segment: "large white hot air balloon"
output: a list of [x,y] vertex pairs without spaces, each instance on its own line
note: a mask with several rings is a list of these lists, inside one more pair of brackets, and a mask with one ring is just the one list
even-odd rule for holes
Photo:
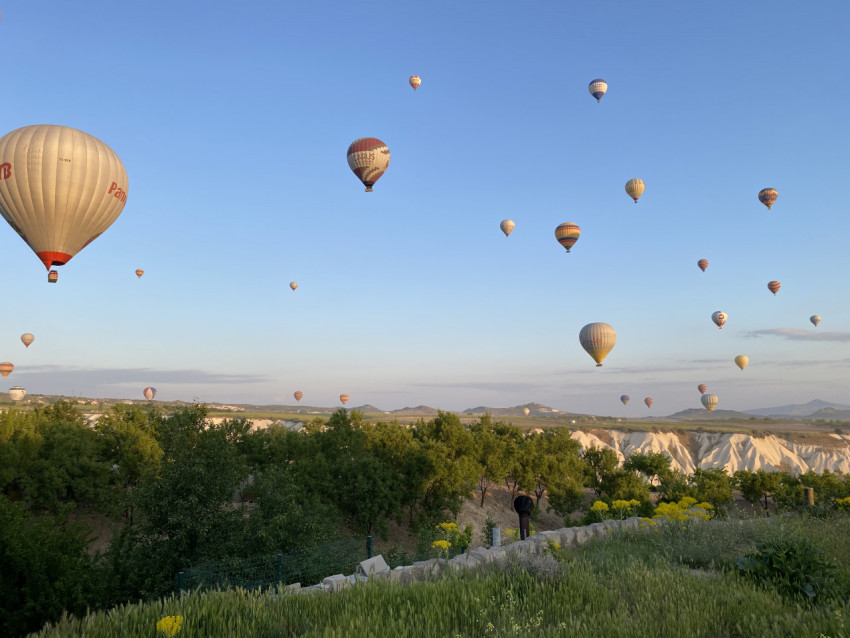
[[704,407],[710,412],[714,410],[719,402],[718,395],[714,394],[703,394],[701,397],[701,402]]
[[505,219],[500,223],[500,227],[505,236],[508,237],[515,227],[515,222],[509,219]]
[[0,214],[24,240],[47,268],[63,265],[106,230],[119,217],[127,200],[128,178],[122,162],[111,148],[93,136],[73,128],[54,125],[34,125],[17,129],[0,138]]
[[581,345],[596,362],[598,367],[602,367],[602,362],[614,346],[616,342],[616,332],[613,327],[606,323],[597,322],[585,325],[581,330],[579,337]]
[[25,388],[18,386],[14,386],[9,389],[8,392],[10,399],[14,401],[18,401],[22,400],[25,396],[26,392]]

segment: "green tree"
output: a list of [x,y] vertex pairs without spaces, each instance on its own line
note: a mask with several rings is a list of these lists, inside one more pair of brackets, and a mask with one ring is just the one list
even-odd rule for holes
[[769,499],[779,486],[782,478],[781,474],[777,472],[768,472],[762,469],[760,469],[755,472],[744,470],[736,471],[734,475],[735,480],[743,497],[752,504],[761,501],[767,514],[768,511]]
[[471,424],[469,430],[472,437],[472,451],[477,468],[478,486],[481,496],[480,506],[483,507],[486,494],[489,489],[495,485],[501,484],[508,470],[508,465],[506,457],[507,441],[498,434],[496,426],[492,421],[490,415],[486,414]]
[[697,468],[694,472],[691,482],[693,489],[691,495],[699,501],[711,503],[714,507],[716,512],[721,512],[733,502],[732,485],[732,479],[728,474],[725,467],[720,467],[708,469]]
[[586,483],[594,492],[599,499],[605,490],[604,486],[606,482],[610,481],[612,476],[616,472],[618,465],[618,459],[616,453],[608,447],[603,449],[591,447],[584,451],[583,458],[586,468]]
[[680,470],[672,470],[662,475],[659,480],[659,484],[657,490],[661,501],[666,502],[678,503],[683,497],[691,495],[692,489],[690,485],[689,478],[685,473]]
[[637,472],[644,476],[649,482],[651,486],[655,486],[655,481],[670,471],[671,457],[663,452],[651,452],[641,453],[637,452],[630,455],[623,464],[623,469]]

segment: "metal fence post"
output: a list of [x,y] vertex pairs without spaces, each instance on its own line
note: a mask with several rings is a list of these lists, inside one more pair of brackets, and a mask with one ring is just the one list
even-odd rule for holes
[[182,593],[182,592],[184,588],[184,571],[179,571],[177,581],[178,591]]
[[279,553],[277,556],[276,577],[277,584],[278,582],[279,584],[282,580],[283,555]]
[[367,553],[367,559],[371,558],[372,556],[372,536],[368,534],[367,539],[366,545]]

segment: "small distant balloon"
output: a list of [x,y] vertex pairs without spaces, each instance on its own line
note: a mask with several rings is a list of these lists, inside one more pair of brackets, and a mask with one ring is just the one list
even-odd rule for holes
[[150,387],[146,387],[143,391],[144,398],[149,401],[153,400],[157,392],[156,388]]
[[627,405],[630,399],[631,398],[627,395],[621,395],[620,398],[621,402],[625,405]]
[[700,393],[701,394],[705,394],[705,393],[707,390],[707,386],[704,384],[699,384],[697,387],[697,388]]
[[580,235],[580,229],[578,225],[570,222],[566,222],[559,225],[555,230],[555,235],[558,242],[565,248],[568,254],[578,239]]
[[409,83],[412,88],[416,91],[416,89],[420,86],[421,82],[421,80],[420,76],[416,75],[412,75],[409,79]]
[[365,192],[372,192],[373,186],[384,173],[390,164],[390,152],[386,144],[378,139],[369,137],[356,139],[349,147],[347,153],[347,161],[350,168],[366,187]]
[[515,222],[509,219],[505,219],[500,223],[500,227],[505,236],[509,236],[515,227]]
[[34,335],[30,333],[23,333],[20,338],[23,344],[28,348],[34,341]]
[[14,386],[7,391],[12,401],[19,401],[23,399],[26,395],[26,389],[20,386]]
[[713,322],[717,325],[720,330],[728,319],[728,315],[723,311],[715,311],[711,317]]
[[530,409],[526,407],[527,408],[523,408],[523,412],[525,416],[528,416],[530,412]]
[[634,178],[627,181],[625,188],[628,195],[633,198],[635,203],[636,203],[645,190],[645,183],[640,178]]
[[760,191],[758,195],[758,200],[762,203],[770,210],[777,198],[778,194],[776,190],[772,188],[765,188]]
[[821,320],[821,317],[817,315],[812,315],[810,318],[811,323],[816,327],[817,327]]
[[581,330],[579,337],[581,345],[596,362],[597,367],[601,367],[603,361],[613,348],[616,342],[616,332],[613,327],[606,323],[598,322],[585,325]]
[[600,102],[602,98],[607,91],[608,86],[606,82],[601,78],[597,78],[590,82],[588,89],[590,93],[593,97],[597,99],[597,102]]
[[737,355],[734,360],[735,364],[743,371],[748,364],[749,360],[746,355]]
[[716,407],[719,401],[717,394],[704,394],[701,398],[702,405],[709,411],[707,412],[712,412]]
[[141,278],[144,273],[144,270],[140,269],[137,269],[135,272],[138,278]]
[[292,282],[290,282],[289,286],[293,292],[294,291],[298,288],[298,283],[294,281]]
[[709,264],[708,260],[704,259],[700,259],[697,263],[698,267],[702,270],[704,273]]
[[650,397],[646,397],[644,400],[645,405],[649,408],[651,408],[651,407],[654,402],[652,398]]
[[349,398],[349,395],[345,394],[341,394],[339,398],[340,398],[341,403],[344,405],[348,402]]
[[299,402],[303,397],[303,392],[299,391],[297,391],[294,393],[294,397],[298,403]]
[[767,285],[767,287],[775,296],[781,286],[780,282],[773,280],[775,281],[770,281]]
[[14,365],[10,362],[0,362],[0,373],[4,378],[8,376],[14,369]]

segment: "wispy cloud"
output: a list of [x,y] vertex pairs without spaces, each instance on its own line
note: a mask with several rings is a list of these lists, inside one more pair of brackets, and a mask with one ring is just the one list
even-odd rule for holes
[[72,380],[75,384],[86,385],[111,386],[155,383],[197,385],[230,384],[252,384],[264,382],[268,379],[264,376],[213,372],[198,370],[167,370],[147,368],[86,368],[70,366],[58,366],[43,365],[39,366],[28,366],[15,371],[16,377],[27,376],[49,378],[61,377],[65,380]]
[[846,332],[825,332],[786,328],[777,328],[773,329],[767,329],[744,332],[742,335],[748,338],[758,338],[764,336],[773,336],[783,338],[789,340],[812,341],[850,342],[850,333]]

